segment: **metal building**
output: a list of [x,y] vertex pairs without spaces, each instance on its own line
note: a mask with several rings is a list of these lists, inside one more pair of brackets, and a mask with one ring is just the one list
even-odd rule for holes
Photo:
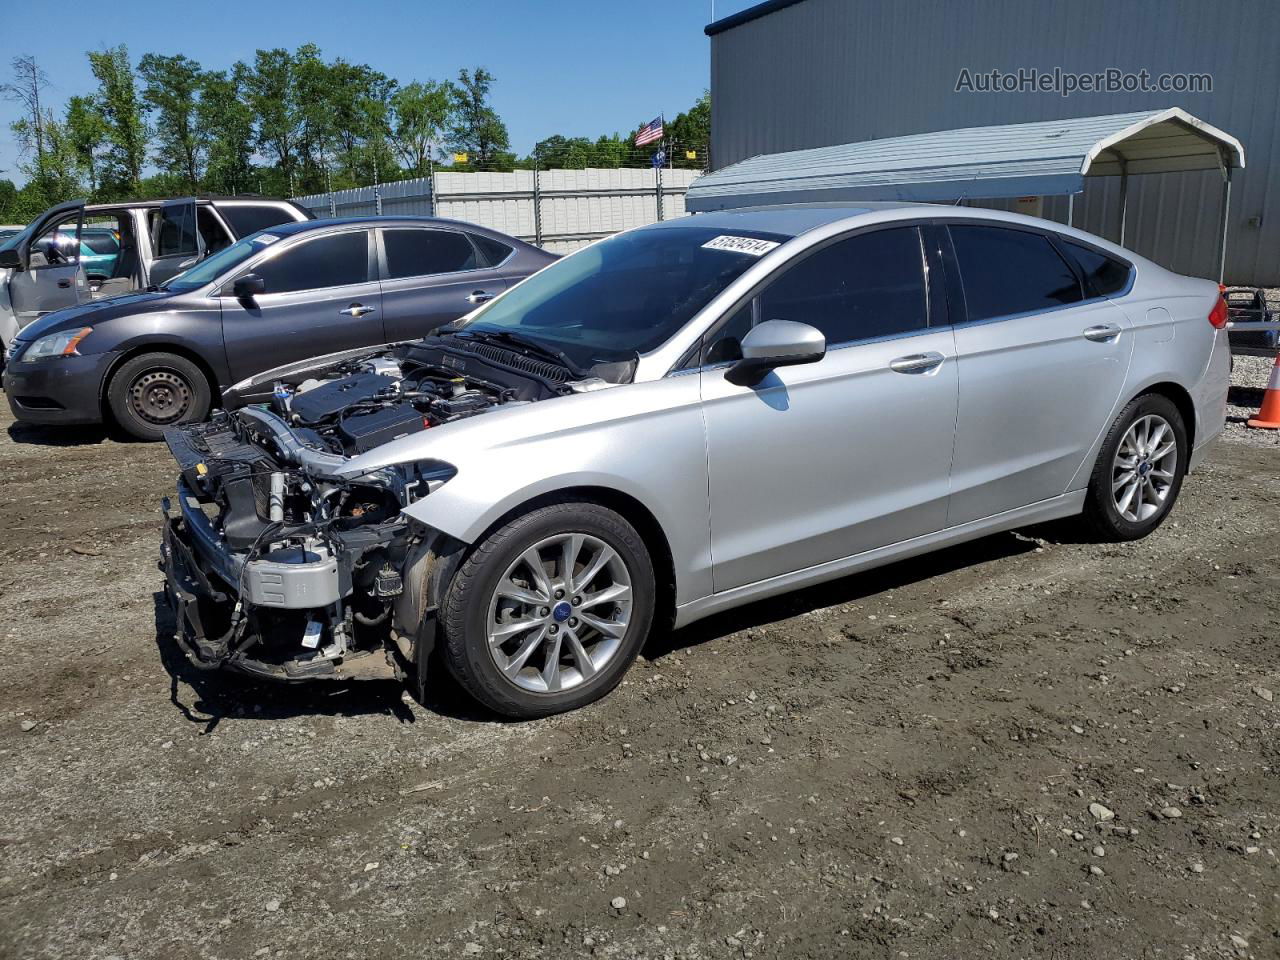
[[[996,0],[953,3],[919,0],[773,0],[711,24],[712,164],[717,169],[755,155],[961,128],[1157,110],[1177,106],[1240,139],[1248,153],[1248,166],[1233,179],[1225,275],[1228,282],[1280,286],[1280,62],[1271,49],[1280,10],[1274,0],[1236,0],[1207,4],[1191,0],[1077,0],[1073,4]],[[1130,177],[1126,246],[1180,272],[1216,278],[1222,175],[1215,170]],[[1112,239],[1119,237],[1119,177],[1091,179],[1074,201],[1074,224]],[[1121,89],[1064,92],[1060,76],[1057,88],[983,92],[981,86],[993,70],[1024,85],[1056,72],[1076,77],[1115,78]],[[1044,200],[1044,216],[1066,222],[1068,201],[1061,196]],[[1143,82],[1150,88],[1161,83],[1211,86],[1211,90],[1123,89]]]

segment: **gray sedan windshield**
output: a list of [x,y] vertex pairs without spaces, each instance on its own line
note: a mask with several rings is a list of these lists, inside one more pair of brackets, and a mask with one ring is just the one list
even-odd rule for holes
[[279,239],[278,235],[264,232],[252,235],[214,254],[186,271],[175,276],[164,285],[163,289],[181,292],[189,291],[203,286],[216,280],[225,273],[236,268],[272,243]]
[[634,231],[608,238],[540,271],[475,315],[463,329],[469,333],[511,333],[539,341],[564,354],[580,367],[631,359],[664,343],[764,253],[790,238],[784,235],[742,230],[731,235],[724,229],[691,225]]

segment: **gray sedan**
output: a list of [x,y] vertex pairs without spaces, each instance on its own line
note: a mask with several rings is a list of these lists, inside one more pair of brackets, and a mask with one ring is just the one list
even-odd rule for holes
[[169,426],[203,420],[225,386],[272,366],[336,350],[415,338],[470,311],[553,260],[557,256],[487,228],[450,220],[408,217],[300,221],[271,227],[230,245],[156,288],[50,312],[21,329],[10,348],[3,382],[12,411],[18,420],[46,424],[96,423],[111,418],[133,436],[157,440]]
[[265,374],[228,394],[252,396],[271,383],[275,397],[168,436],[182,473],[161,556],[190,659],[287,680],[394,672],[422,693],[431,663],[440,662],[478,700],[501,714],[528,718],[584,705],[615,686],[649,635],[729,608],[997,531],[1078,514],[1097,537],[1124,541],[1148,535],[1170,514],[1184,477],[1223,428],[1229,369],[1225,303],[1215,282],[1178,276],[1102,239],[1047,221],[975,209],[872,205],[800,206],[707,214],[632,230],[571,254],[435,336],[376,353],[352,351]]

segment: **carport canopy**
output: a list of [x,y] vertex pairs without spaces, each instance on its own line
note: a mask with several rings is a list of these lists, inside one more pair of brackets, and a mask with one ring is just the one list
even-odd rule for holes
[[1166,110],[959,129],[755,156],[697,179],[686,196],[686,210],[698,212],[780,203],[875,200],[927,202],[1076,194],[1084,191],[1084,177],[1244,168],[1244,148],[1237,139],[1174,106]]
[[1121,176],[1119,244],[1125,243],[1129,175],[1219,169],[1223,175],[1222,202],[1217,252],[1220,282],[1224,274],[1232,170],[1245,167],[1244,147],[1236,138],[1175,106],[1165,110],[969,128],[755,156],[700,178],[689,187],[685,207],[693,213],[771,204],[878,200],[928,202],[1068,195],[1068,225],[1072,220],[1074,195],[1083,191],[1085,177]]

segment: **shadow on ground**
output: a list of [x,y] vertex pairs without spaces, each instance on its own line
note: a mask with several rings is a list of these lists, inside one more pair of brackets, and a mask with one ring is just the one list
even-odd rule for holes
[[100,425],[62,426],[51,426],[14,422],[7,429],[8,437],[16,443],[23,444],[62,447],[97,445],[109,440],[119,440],[108,429]]
[[[203,725],[209,733],[225,718],[275,720],[306,715],[348,716],[386,714],[405,724],[414,722],[414,714],[404,700],[405,687],[397,681],[310,681],[291,684],[263,682],[227,671],[206,671],[193,666],[174,639],[175,618],[161,591],[154,594],[157,649],[171,678],[170,701],[190,722]],[[827,607],[846,604],[961,569],[991,563],[1034,550],[1042,542],[1078,542],[1078,523],[1062,522],[987,537],[734,609],[678,630],[656,629],[640,654],[651,662],[673,652],[696,646],[742,630],[764,626]],[[433,661],[424,707],[445,717],[476,722],[511,722],[478,706],[452,681],[437,653]],[[183,702],[181,684],[187,685],[194,694],[191,704]]]

